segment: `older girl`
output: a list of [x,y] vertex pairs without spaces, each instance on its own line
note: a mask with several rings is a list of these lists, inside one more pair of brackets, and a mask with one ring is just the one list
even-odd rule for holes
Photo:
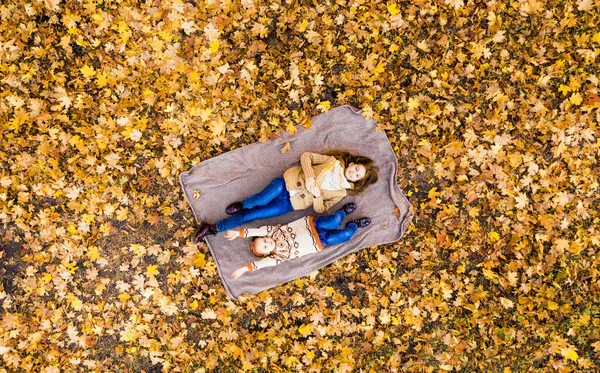
[[312,207],[318,213],[322,213],[328,210],[348,194],[355,195],[364,191],[367,186],[377,181],[377,169],[371,159],[346,152],[340,152],[336,151],[326,155],[308,152],[302,154],[300,160],[300,166],[291,167],[284,172],[283,177],[276,178],[262,191],[240,202],[235,202],[227,207],[226,212],[233,215],[214,224],[202,223],[194,237],[194,242],[198,242],[208,235],[214,235],[255,220],[268,218],[284,214],[296,210],[302,210]]

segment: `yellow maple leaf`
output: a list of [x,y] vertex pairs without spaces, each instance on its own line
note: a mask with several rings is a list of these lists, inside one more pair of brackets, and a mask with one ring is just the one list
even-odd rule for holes
[[501,296],[500,301],[501,303],[504,308],[509,309],[514,307],[514,303],[510,300],[506,298],[502,297]]
[[389,13],[393,16],[397,15],[400,13],[400,9],[398,7],[396,3],[392,3],[392,2],[387,4],[387,9]]
[[130,246],[130,250],[137,256],[141,256],[146,254],[146,250],[145,246],[138,244],[131,244]]
[[120,339],[121,341],[130,342],[134,341],[136,338],[136,331],[134,328],[130,328],[120,332],[121,336]]
[[95,76],[96,72],[94,68],[91,66],[85,65],[79,70],[86,79]]
[[214,311],[214,310],[206,308],[201,314],[202,319],[216,319],[217,317],[217,315]]
[[15,118],[11,118],[9,122],[9,129],[14,131],[18,131],[23,123],[24,123],[20,118],[14,117]]
[[72,274],[74,274],[76,272],[77,268],[76,264],[74,263],[69,262],[64,265],[68,272]]
[[293,135],[296,131],[296,125],[292,122],[288,122],[288,124],[286,126],[286,132],[287,132],[291,135]]
[[498,278],[498,275],[490,269],[484,268],[483,271],[482,271],[485,277],[491,280],[494,280]]
[[597,33],[593,35],[595,36],[592,37],[592,41],[596,43],[600,43],[600,32]]
[[84,143],[80,136],[79,135],[75,135],[69,139],[69,144],[76,148],[80,148]]
[[219,39],[215,39],[211,41],[210,40],[209,48],[211,52],[215,53],[219,50],[220,44]]
[[376,76],[384,72],[387,64],[387,61],[383,61],[382,59],[382,61],[378,63],[376,67],[373,69],[372,74]]
[[55,11],[59,9],[59,6],[60,0],[44,0],[44,3],[48,9]]
[[281,154],[282,153],[285,153],[291,149],[291,145],[289,141],[286,141],[285,145],[280,149]]
[[325,294],[327,297],[331,297],[335,292],[335,289],[331,288],[333,287],[327,286],[325,289]]
[[208,108],[204,109],[202,109],[198,110],[199,114],[201,117],[202,121],[206,122],[207,121],[209,120],[212,114],[212,109]]
[[90,260],[94,262],[98,260],[100,257],[99,251],[97,247],[93,246],[92,246],[88,248],[86,255]]
[[495,242],[499,240],[500,239],[500,235],[497,232],[493,231],[488,234],[488,238],[493,242]]
[[569,359],[576,362],[579,357],[576,351],[572,348],[562,348],[560,351],[561,355],[567,359]]
[[579,11],[589,11],[593,9],[594,9],[594,1],[592,0],[578,0],[577,2]]
[[101,72],[96,75],[96,80],[95,82],[98,88],[102,88],[106,86],[108,82],[108,72]]
[[412,110],[418,108],[420,103],[418,98],[414,97],[411,97],[408,101],[408,106],[409,110]]
[[556,310],[560,307],[559,306],[556,302],[550,300],[549,302],[548,300],[547,308],[552,311],[555,310]]
[[205,266],[206,265],[205,256],[203,253],[196,253],[193,257],[192,262],[193,266],[197,268],[203,269]]
[[569,87],[572,91],[576,91],[581,87],[581,83],[576,79],[573,79],[573,77],[571,77],[569,83]]
[[315,352],[311,350],[310,350],[306,352],[305,357],[310,361],[312,361],[313,360],[315,356]]
[[199,81],[201,77],[199,73],[196,71],[191,71],[188,75],[187,73],[187,78],[190,83],[194,83]]
[[310,129],[313,123],[312,119],[309,119],[301,123],[302,126],[307,129]]
[[585,247],[580,245],[576,242],[572,242],[568,248],[567,247],[568,251],[574,254],[578,254],[582,251],[583,251]]
[[569,100],[573,105],[580,105],[583,99],[582,95],[579,93],[577,92],[572,94]]
[[142,97],[147,98],[151,98],[154,94],[153,90],[147,89],[142,92]]
[[96,140],[97,145],[100,150],[106,150],[107,148],[107,144],[105,143],[103,139],[99,138]]
[[159,274],[159,272],[157,269],[157,265],[150,265],[147,267],[146,274],[149,276],[155,276]]
[[571,91],[571,88],[567,85],[561,84],[558,90],[558,91],[562,93],[563,97],[564,96]]
[[341,352],[341,356],[346,359],[352,356],[353,354],[353,350],[351,347],[343,346]]
[[83,222],[85,222],[85,224],[90,225],[95,221],[95,216],[90,214],[84,214],[81,219],[82,219]]
[[104,19],[104,18],[101,13],[96,13],[91,16],[92,20],[97,23],[102,23]]
[[296,27],[298,27],[298,31],[303,32],[305,31],[309,23],[307,19],[305,19]]
[[217,119],[210,122],[209,126],[211,130],[213,136],[219,136],[225,133],[226,127],[226,122],[220,117],[217,118]]
[[250,361],[242,359],[242,370],[245,371],[249,371],[255,368],[255,366]]
[[425,52],[429,52],[431,51],[428,44],[426,40],[421,40],[421,41],[417,43],[417,47],[423,51]]
[[119,221],[123,221],[127,219],[128,215],[128,210],[124,208],[120,208],[117,210],[116,219]]
[[71,224],[67,227],[67,231],[72,234],[77,234],[78,232],[76,227],[72,224]]
[[317,106],[318,109],[322,111],[320,112],[327,112],[329,109],[331,104],[330,101],[321,101]]
[[75,309],[80,308],[78,307],[82,306],[82,302],[79,298],[75,298],[70,301],[70,303],[71,307]]
[[515,207],[519,209],[523,209],[528,206],[529,202],[528,198],[526,194],[521,192],[518,196],[514,197],[515,201],[516,202]]
[[463,6],[464,6],[464,0],[445,0],[444,3],[453,7],[455,8],[453,9],[458,9]]
[[130,299],[132,297],[128,294],[119,294],[118,297],[120,300],[124,302]]
[[312,324],[304,324],[298,328],[298,330],[302,336],[308,336],[312,331]]
[[310,30],[306,31],[306,38],[310,44],[316,45],[320,43],[322,39],[322,38],[321,34],[313,30]]
[[435,199],[437,197],[441,195],[441,193],[437,192],[437,187],[434,187],[430,189],[428,193],[428,198],[431,199]]
[[562,252],[566,251],[564,250],[569,248],[569,241],[568,239],[560,238],[561,239],[557,239],[554,243],[556,251],[557,250],[560,252]]

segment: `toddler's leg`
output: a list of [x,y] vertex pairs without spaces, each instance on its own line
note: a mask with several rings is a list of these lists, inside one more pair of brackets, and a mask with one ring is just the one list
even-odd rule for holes
[[355,223],[348,223],[344,229],[324,230],[320,231],[319,234],[322,244],[325,246],[344,243],[351,239],[358,229],[358,225]]
[[339,210],[334,213],[330,215],[326,216],[322,216],[315,219],[315,225],[318,229],[327,230],[331,230],[335,229],[339,227],[346,216],[346,212],[343,210]]

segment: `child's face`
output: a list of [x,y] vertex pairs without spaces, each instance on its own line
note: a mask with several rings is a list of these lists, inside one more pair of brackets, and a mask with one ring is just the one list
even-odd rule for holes
[[254,240],[252,247],[252,251],[255,255],[260,256],[267,255],[274,251],[275,247],[275,243],[273,239],[266,237],[261,237]]
[[362,165],[351,162],[346,168],[344,172],[345,177],[348,181],[355,182],[360,180],[364,177],[366,172],[366,168]]

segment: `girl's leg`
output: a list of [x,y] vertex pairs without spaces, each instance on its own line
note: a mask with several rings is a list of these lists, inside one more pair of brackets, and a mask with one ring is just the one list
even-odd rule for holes
[[217,229],[220,232],[238,227],[244,224],[255,220],[269,218],[287,213],[293,210],[291,203],[289,199],[289,194],[285,193],[281,198],[276,198],[265,206],[259,206],[245,210],[230,217],[216,223]]
[[353,235],[354,235],[358,228],[358,224],[351,222],[353,223],[348,223],[344,229],[324,230],[319,230],[319,236],[323,245],[325,246],[344,243],[351,239]]
[[262,191],[249,197],[242,201],[242,206],[246,209],[251,209],[257,206],[265,206],[278,197],[285,189],[285,180],[281,177],[272,180]]
[[314,222],[317,230],[331,230],[335,229],[339,227],[346,216],[346,212],[341,209],[332,214],[327,216],[323,216],[316,218]]

